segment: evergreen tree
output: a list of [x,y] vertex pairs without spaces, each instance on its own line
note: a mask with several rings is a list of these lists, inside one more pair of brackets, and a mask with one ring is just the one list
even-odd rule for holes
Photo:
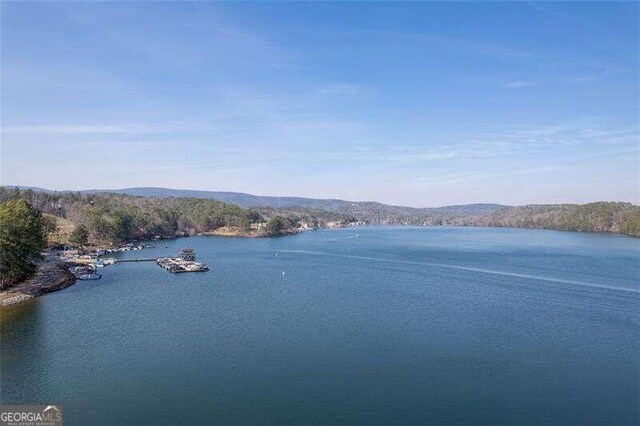
[[266,224],[266,230],[268,235],[273,236],[277,236],[282,234],[285,230],[287,225],[287,220],[280,216],[272,216]]
[[79,246],[83,246],[87,244],[89,235],[88,231],[85,225],[82,224],[75,227],[69,237],[69,242]]
[[48,238],[51,234],[55,234],[58,230],[58,224],[56,220],[53,216],[43,215],[42,216],[42,221],[43,231],[46,239],[48,240]]
[[13,283],[25,278],[34,271],[36,262],[41,259],[41,252],[46,244],[46,237],[41,213],[25,200],[21,199],[12,199],[0,204],[0,288],[4,288]]

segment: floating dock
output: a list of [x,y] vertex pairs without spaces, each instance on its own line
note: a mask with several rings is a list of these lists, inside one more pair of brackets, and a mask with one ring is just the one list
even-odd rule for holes
[[134,259],[118,259],[113,263],[137,262],[157,261],[160,259],[152,258],[136,258]]
[[196,272],[205,272],[210,269],[205,264],[193,261],[186,261],[180,258],[161,258],[157,260],[157,264],[168,271],[173,273]]
[[157,258],[156,262],[159,266],[167,270],[172,273],[199,272],[205,272],[209,270],[207,265],[195,261],[195,254],[193,249],[185,248],[180,251],[178,257]]

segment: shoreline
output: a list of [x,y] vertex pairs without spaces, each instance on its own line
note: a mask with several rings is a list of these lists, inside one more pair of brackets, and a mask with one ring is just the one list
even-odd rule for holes
[[252,238],[257,238],[261,236],[257,230],[243,230],[238,228],[230,227],[221,227],[214,230],[203,232],[196,235],[211,236],[233,237]]
[[5,308],[14,306],[48,293],[54,292],[68,287],[76,283],[76,278],[68,269],[69,264],[61,261],[49,252],[43,261],[38,264],[36,272],[28,279],[6,289],[0,291],[0,308]]
[[278,237],[298,234],[300,232],[297,230],[284,230],[278,235],[269,235],[265,233],[255,229],[249,230],[245,230],[240,228],[232,227],[221,227],[214,230],[200,233],[196,235],[209,236],[234,237],[247,238],[261,238]]

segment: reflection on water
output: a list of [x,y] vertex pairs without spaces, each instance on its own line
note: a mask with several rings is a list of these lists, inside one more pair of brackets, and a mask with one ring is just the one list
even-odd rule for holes
[[[37,298],[15,306],[0,310],[0,333],[2,345],[1,349],[2,361],[2,376],[0,394],[3,403],[6,403],[4,397],[8,391],[17,387],[36,382],[46,383],[48,379],[48,371],[46,360],[47,343],[45,317],[42,311],[41,300]],[[24,403],[37,400],[37,395],[33,395],[34,400],[24,401]]]

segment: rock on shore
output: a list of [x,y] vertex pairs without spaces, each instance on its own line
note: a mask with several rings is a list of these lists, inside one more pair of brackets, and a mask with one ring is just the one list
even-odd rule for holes
[[68,287],[74,284],[76,280],[72,273],[68,271],[66,264],[58,261],[54,258],[48,258],[39,265],[35,274],[30,278],[22,282],[0,292],[0,308],[14,305],[34,298],[47,293],[60,290]]

